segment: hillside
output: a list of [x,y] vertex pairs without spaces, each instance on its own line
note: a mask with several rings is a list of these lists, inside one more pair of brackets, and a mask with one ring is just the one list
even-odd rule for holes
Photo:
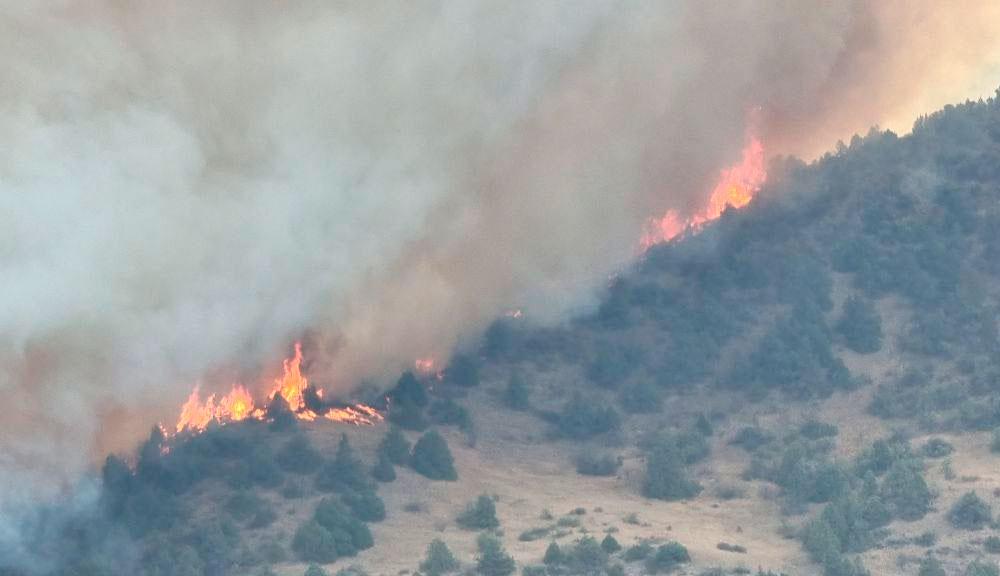
[[[771,182],[745,210],[730,210],[700,233],[650,249],[633,267],[612,280],[598,310],[557,327],[537,328],[522,319],[500,318],[476,345],[460,351],[440,379],[403,377],[389,395],[387,422],[370,427],[288,421],[239,423],[168,441],[154,434],[133,463],[110,458],[97,511],[48,510],[32,528],[28,546],[53,561],[38,571],[53,574],[302,574],[313,561],[332,574],[340,569],[391,575],[417,570],[432,539],[441,538],[465,568],[474,570],[479,532],[459,527],[455,518],[482,493],[494,502],[500,527],[491,529],[519,567],[531,574],[747,573],[758,569],[790,574],[991,574],[1000,545],[991,509],[1000,505],[1000,230],[1000,102],[993,99],[951,107],[920,120],[906,137],[874,131],[808,166],[789,158],[775,165]],[[431,429],[440,430],[454,458],[457,481],[433,480],[416,464],[382,462],[391,421],[413,444]],[[557,542],[568,559],[542,564],[551,542]],[[375,482],[369,470],[392,468],[395,481]],[[591,549],[610,534],[625,550]],[[673,555],[669,542],[680,542],[691,558]],[[3,569],[1,575],[23,574],[23,568]],[[325,497],[327,515],[315,513]],[[343,432],[353,452],[340,445]]]

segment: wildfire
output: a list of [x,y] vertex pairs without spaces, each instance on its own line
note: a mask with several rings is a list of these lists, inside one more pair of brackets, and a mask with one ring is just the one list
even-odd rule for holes
[[[305,392],[310,383],[300,370],[303,357],[300,343],[296,343],[294,357],[283,360],[283,375],[273,381],[273,387],[267,397],[270,402],[280,395],[298,420],[313,422],[321,417],[337,422],[372,425],[384,418],[375,408],[361,404],[349,406],[336,406],[325,408],[319,413],[306,407]],[[200,386],[196,385],[182,407],[175,429],[177,434],[184,431],[201,432],[213,423],[224,424],[250,419],[263,421],[268,417],[264,408],[256,407],[252,394],[242,385],[234,384],[230,392],[219,399],[214,393],[202,401],[200,395]],[[322,404],[323,390],[317,388],[316,393]]]
[[652,246],[670,240],[687,231],[697,231],[707,223],[718,218],[728,207],[741,208],[748,204],[767,178],[763,145],[757,138],[751,138],[742,152],[741,162],[722,171],[720,178],[713,190],[705,207],[700,211],[684,220],[676,210],[668,210],[660,219],[651,219],[640,241],[641,250],[645,251]]

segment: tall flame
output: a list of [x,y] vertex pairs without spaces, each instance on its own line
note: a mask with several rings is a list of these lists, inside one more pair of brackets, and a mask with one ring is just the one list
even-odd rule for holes
[[[339,422],[370,425],[382,420],[382,416],[376,409],[362,404],[326,408],[321,415],[305,407],[304,391],[310,385],[301,370],[303,356],[300,342],[296,342],[294,356],[283,361],[283,375],[273,381],[272,388],[266,397],[272,401],[278,394],[286,401],[290,409],[300,421],[315,421],[320,417]],[[177,433],[188,431],[197,433],[203,431],[213,422],[224,424],[248,419],[266,420],[266,411],[261,407],[256,407],[252,394],[242,385],[234,384],[230,392],[218,400],[214,393],[202,401],[200,395],[200,386],[196,385],[183,405],[175,429]],[[317,397],[323,399],[323,390],[317,390]]]
[[288,404],[289,408],[294,412],[300,411],[304,404],[303,392],[308,386],[308,379],[301,374],[302,351],[300,342],[296,342],[294,348],[294,357],[283,361],[283,376],[274,381],[274,387],[268,398],[274,398],[275,394],[280,394]]
[[669,241],[687,231],[697,231],[707,223],[716,219],[729,207],[742,208],[749,203],[765,181],[767,176],[763,146],[759,139],[751,137],[742,152],[742,157],[740,162],[722,171],[719,180],[713,189],[706,206],[698,212],[684,220],[676,210],[668,210],[660,219],[652,219],[648,224],[640,241],[640,247],[643,252],[655,244]]

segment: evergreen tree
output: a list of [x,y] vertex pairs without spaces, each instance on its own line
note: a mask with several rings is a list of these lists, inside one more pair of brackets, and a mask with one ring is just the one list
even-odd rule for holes
[[513,410],[520,411],[524,411],[530,408],[529,390],[521,372],[514,372],[511,376],[504,394],[504,401],[506,406]]
[[852,350],[859,353],[872,353],[881,349],[883,336],[880,316],[871,302],[856,296],[851,296],[845,302],[842,315],[836,326],[836,330],[840,333],[848,347]]
[[646,457],[646,476],[643,491],[647,497],[670,501],[689,498],[698,494],[701,488],[697,483],[688,478],[682,459],[676,448],[668,444],[662,444],[653,448]]
[[444,438],[434,430],[424,434],[414,446],[411,462],[413,469],[422,475],[433,480],[447,480],[451,481],[457,479],[457,473],[455,469],[452,455]]
[[448,573],[457,571],[459,567],[459,563],[445,543],[439,539],[435,539],[428,546],[425,560],[419,565],[420,571],[428,576],[440,576]]
[[478,550],[477,563],[477,572],[482,576],[509,576],[515,571],[516,567],[514,560],[504,549],[500,541],[495,537],[486,533],[480,535],[477,541]]
[[377,461],[371,472],[373,478],[380,482],[393,482],[396,478],[395,468],[387,453],[383,451],[379,451]]
[[919,565],[917,576],[948,576],[940,562],[932,555],[928,554],[924,559],[922,559]]
[[326,571],[320,566],[314,563],[308,566],[303,576],[328,576]]
[[543,558],[543,563],[552,566],[558,565],[563,563],[565,559],[562,551],[558,544],[554,541],[552,541],[547,548]]
[[495,504],[492,498],[484,494],[478,497],[474,502],[469,504],[463,512],[458,516],[456,520],[459,526],[471,530],[482,530],[494,528],[499,526],[499,521],[496,516]]
[[324,465],[316,479],[317,488],[324,491],[343,491],[347,490],[360,491],[370,490],[370,486],[361,461],[354,452],[346,435],[342,434],[335,457]]
[[928,511],[933,496],[918,467],[920,463],[912,460],[898,460],[889,468],[881,487],[881,495],[884,502],[891,510],[894,516],[906,520],[914,520],[922,518]]
[[404,465],[409,463],[411,447],[408,441],[400,428],[392,425],[379,446],[379,451],[385,454],[392,463],[396,465]]
[[613,554],[621,550],[621,546],[615,538],[609,533],[601,542],[601,548],[608,554]]
[[948,513],[948,519],[954,527],[969,530],[978,530],[990,523],[992,516],[990,506],[981,499],[972,491],[965,493],[953,506]]

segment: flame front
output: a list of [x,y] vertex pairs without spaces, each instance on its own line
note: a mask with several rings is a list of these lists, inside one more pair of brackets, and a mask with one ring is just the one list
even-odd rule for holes
[[767,178],[763,144],[756,138],[751,137],[743,151],[740,163],[723,170],[704,208],[695,214],[684,220],[676,210],[668,210],[661,218],[650,220],[640,241],[640,247],[643,252],[657,244],[669,241],[688,230],[697,231],[707,223],[720,217],[727,207],[740,208],[748,205]]
[[[196,385],[183,405],[175,429],[177,433],[187,431],[196,433],[204,430],[213,422],[223,424],[250,419],[264,421],[267,417],[266,409],[256,406],[252,394],[242,385],[234,384],[230,392],[218,400],[214,393],[202,401],[200,395],[200,386]],[[323,417],[332,421],[370,425],[382,420],[382,415],[374,408],[361,404],[343,407],[332,407],[319,414],[313,410],[306,408],[304,392],[309,385],[308,380],[301,372],[302,354],[301,344],[296,341],[294,356],[283,361],[283,375],[273,381],[273,386],[267,397],[271,402],[278,394],[285,400],[297,419],[311,422]],[[323,399],[323,390],[317,390],[317,397]]]

